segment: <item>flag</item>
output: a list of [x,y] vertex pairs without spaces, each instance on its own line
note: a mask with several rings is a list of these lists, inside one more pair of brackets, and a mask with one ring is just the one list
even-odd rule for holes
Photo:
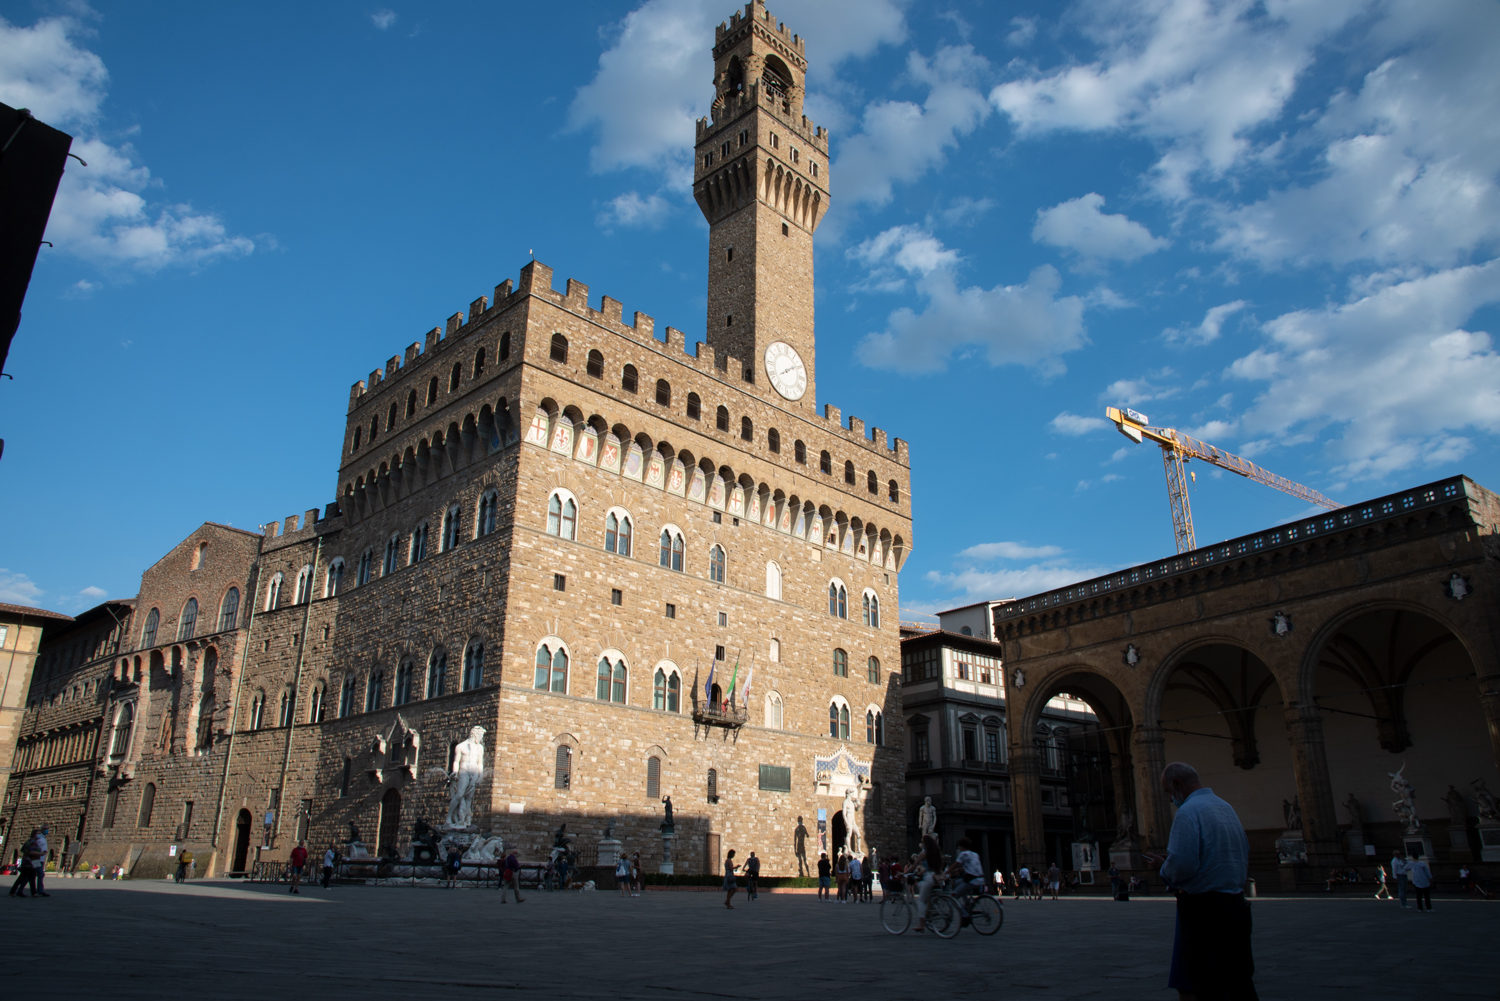
[[690,692],[696,710],[698,701],[696,697],[699,674],[699,664],[695,662],[695,673]]
[[753,679],[753,673],[754,667],[752,658],[752,663],[748,674],[746,684],[742,696],[743,705],[748,709],[748,703],[750,690]]
[[737,658],[732,674],[731,681],[729,685],[725,700],[726,704],[732,707],[734,700],[738,667],[738,653]]
[[705,703],[709,704],[710,710],[712,707],[712,695],[713,679],[717,661],[713,661],[705,683]]

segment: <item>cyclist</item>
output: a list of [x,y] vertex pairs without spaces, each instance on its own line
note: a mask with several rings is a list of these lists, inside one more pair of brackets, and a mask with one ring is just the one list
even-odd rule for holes
[[922,849],[914,865],[914,871],[918,876],[916,887],[918,900],[916,932],[925,932],[925,919],[930,898],[935,885],[938,873],[943,872],[943,855],[935,838],[930,835],[922,837]]
[[958,839],[957,846],[959,850],[954,861],[947,870],[949,875],[957,878],[952,890],[953,897],[960,897],[983,894],[985,887],[985,877],[983,867],[978,856],[973,850],[972,842],[967,837]]

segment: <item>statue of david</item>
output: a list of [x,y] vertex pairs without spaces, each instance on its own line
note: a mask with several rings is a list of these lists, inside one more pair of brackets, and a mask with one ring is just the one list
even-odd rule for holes
[[448,777],[451,785],[446,827],[450,829],[471,827],[473,816],[473,800],[484,771],[484,749],[483,738],[486,732],[484,728],[476,726],[471,729],[470,737],[456,746],[453,761],[453,770]]

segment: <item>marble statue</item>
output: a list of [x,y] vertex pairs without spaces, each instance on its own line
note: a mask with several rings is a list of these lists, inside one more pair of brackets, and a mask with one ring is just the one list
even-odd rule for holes
[[451,782],[450,799],[446,825],[450,829],[471,827],[473,819],[473,800],[484,770],[484,728],[476,726],[471,729],[470,737],[457,745],[454,752],[453,771],[448,777]]
[[1343,804],[1351,819],[1351,828],[1356,831],[1362,830],[1364,825],[1363,807],[1351,791],[1348,798]]
[[491,862],[503,858],[505,854],[505,843],[502,837],[492,836],[493,837],[476,839],[474,843],[464,852],[463,858],[472,861]]
[[1468,815],[1467,805],[1461,792],[1457,791],[1454,785],[1450,784],[1449,788],[1442,800],[1447,804],[1450,815],[1450,827],[1465,828]]
[[864,840],[859,818],[859,799],[852,787],[847,789],[843,800],[842,811],[846,832],[846,851],[857,854],[864,849]]
[[1475,779],[1471,784],[1478,814],[1481,821],[1488,824],[1500,823],[1500,800],[1488,790],[1484,779]]
[[1415,788],[1410,781],[1404,778],[1404,762],[1402,768],[1395,773],[1388,773],[1392,779],[1391,788],[1400,798],[1392,806],[1393,810],[1405,823],[1404,833],[1408,835],[1418,835],[1425,832],[1425,827],[1417,814],[1415,803]]
[[[1127,843],[1133,840],[1133,812],[1127,808],[1122,808],[1119,813],[1115,844]],[[1085,837],[1085,841],[1092,841],[1092,837]]]
[[1302,814],[1298,795],[1294,795],[1291,801],[1283,800],[1283,807],[1286,830],[1294,830],[1302,828]]
[[926,796],[923,803],[918,812],[918,823],[920,835],[926,837],[934,834],[937,826],[937,813],[930,796]]
[[799,865],[799,875],[805,875],[807,871],[806,844],[809,833],[804,824],[803,817],[799,815],[797,819],[797,826],[794,832],[794,853]]

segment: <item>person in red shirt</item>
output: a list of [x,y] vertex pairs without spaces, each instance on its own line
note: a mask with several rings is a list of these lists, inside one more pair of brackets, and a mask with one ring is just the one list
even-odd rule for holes
[[299,886],[308,856],[304,841],[300,841],[290,854],[290,870],[291,882],[290,893],[300,894]]

